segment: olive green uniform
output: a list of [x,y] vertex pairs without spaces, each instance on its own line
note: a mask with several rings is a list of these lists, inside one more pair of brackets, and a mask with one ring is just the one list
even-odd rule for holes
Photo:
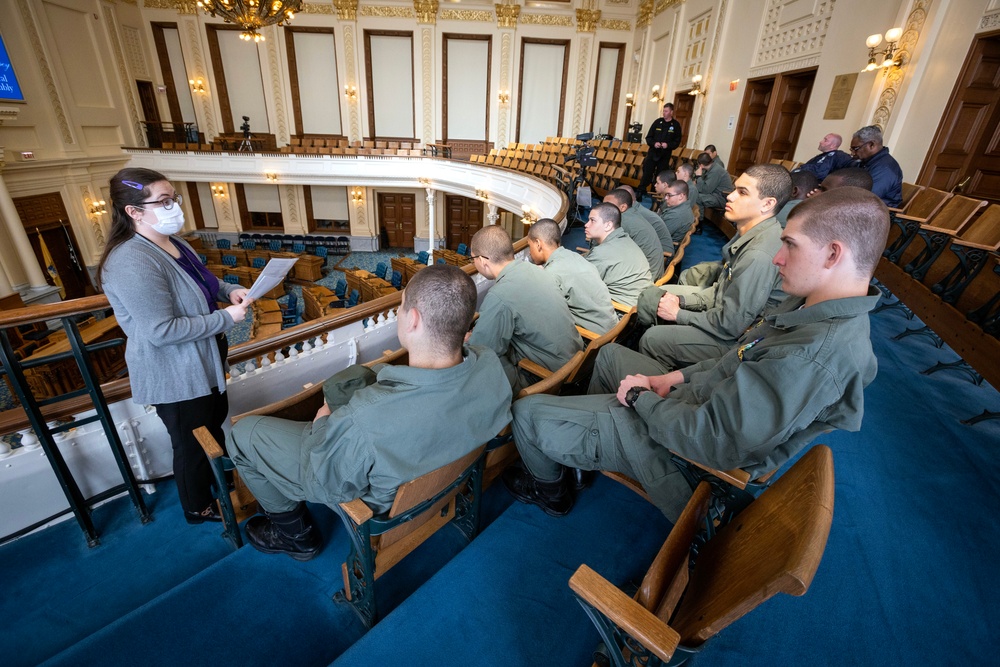
[[608,288],[603,282],[595,267],[579,254],[560,246],[550,256],[543,266],[546,273],[554,279],[569,308],[575,323],[579,326],[599,334],[605,333],[615,326],[618,321]]
[[688,202],[670,207],[663,205],[661,208],[658,216],[665,228],[669,231],[673,244],[679,244],[683,239],[694,222],[694,218],[692,209]]
[[804,200],[798,200],[792,199],[787,202],[775,215],[783,230],[786,226],[788,218],[793,208]]
[[658,279],[663,275],[664,265],[663,248],[652,225],[645,220],[642,215],[633,209],[627,209],[621,216],[621,227],[642,251],[647,260],[651,275],[654,281]]
[[637,202],[632,207],[633,210],[641,215],[643,219],[651,225],[659,240],[664,253],[673,254],[675,249],[675,242],[670,233],[661,216]]
[[602,280],[607,286],[613,300],[627,306],[636,306],[640,292],[653,285],[648,263],[642,251],[622,228],[616,228],[598,245],[594,246],[585,258],[596,267]]
[[717,163],[713,163],[709,169],[695,179],[699,194],[697,202],[701,208],[704,217],[706,208],[724,208],[727,194],[735,189],[732,179],[724,167]]

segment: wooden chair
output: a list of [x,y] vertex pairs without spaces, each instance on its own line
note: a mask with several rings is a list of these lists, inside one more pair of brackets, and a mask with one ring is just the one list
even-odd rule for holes
[[956,237],[951,239],[950,248],[957,258],[955,266],[942,278],[931,287],[932,292],[939,295],[941,300],[952,305],[956,304],[968,285],[976,278],[988,262],[990,256],[1000,251],[1000,205],[994,204],[988,208]]
[[915,199],[916,195],[924,190],[925,186],[902,182],[902,202],[899,208],[890,208],[889,210],[893,213],[906,213],[910,205]]
[[974,216],[987,206],[988,201],[972,199],[962,196],[953,196],[939,211],[935,216],[926,222],[920,224],[916,232],[924,242],[924,247],[904,265],[904,272],[911,274],[917,281],[922,280],[928,269],[937,259],[947,246],[950,238],[962,234]]
[[832,523],[834,492],[833,456],[828,446],[816,445],[732,522],[703,544],[699,534],[706,522],[711,492],[706,484],[699,485],[651,566],[634,598],[630,598],[586,565],[580,565],[569,585],[605,642],[599,652],[610,658],[610,664],[676,665],[686,662],[710,638],[779,592],[800,596],[808,590],[821,560]]
[[938,212],[951,197],[951,193],[933,188],[925,188],[914,195],[908,206],[905,214],[897,213],[892,216],[893,223],[899,230],[898,235],[887,243],[887,247],[883,254],[890,262],[897,263],[909,244],[915,236],[920,224],[927,221]]

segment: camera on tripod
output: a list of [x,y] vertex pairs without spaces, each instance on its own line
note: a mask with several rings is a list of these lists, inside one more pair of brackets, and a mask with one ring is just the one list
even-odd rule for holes
[[244,121],[240,128],[242,130],[244,138],[248,140],[251,138],[251,131],[249,121],[249,116],[242,116],[243,121]]
[[642,143],[643,139],[642,134],[642,124],[638,122],[633,122],[629,124],[626,140],[632,143]]
[[598,162],[595,153],[595,148],[587,143],[594,137],[593,133],[579,134],[575,138],[583,143],[577,147],[575,153],[565,158],[564,162],[576,161],[581,168],[597,166]]

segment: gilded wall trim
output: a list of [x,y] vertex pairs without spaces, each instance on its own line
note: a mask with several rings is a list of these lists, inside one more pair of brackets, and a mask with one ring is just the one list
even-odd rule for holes
[[[344,26],[344,37],[345,69],[347,81],[345,83],[349,85],[356,85],[355,81],[357,70],[355,59],[355,45],[354,26],[349,24]],[[350,139],[353,141],[360,140],[362,136],[359,117],[359,112],[360,96],[356,100],[348,102],[350,121]]]
[[425,144],[434,142],[435,137],[434,132],[434,108],[433,61],[434,49],[433,28],[425,27],[421,31],[422,70],[423,134],[422,140]]
[[413,4],[417,19],[417,24],[436,24],[437,13],[439,8],[439,4],[438,0],[413,0]]
[[640,28],[648,26],[653,18],[654,0],[641,0],[636,23],[636,27]]
[[632,24],[627,20],[603,19],[599,21],[598,27],[602,29],[617,31],[632,31]]
[[[499,90],[510,90],[511,52],[512,32],[506,31],[501,34],[501,45],[500,56],[501,66],[499,86]],[[510,109],[510,104],[501,104],[499,108],[497,132],[497,147],[506,147],[508,140]]]
[[913,50],[919,38],[920,32],[927,17],[927,12],[932,0],[915,0],[913,8],[907,18],[903,33],[900,39],[896,56],[903,64],[899,67],[890,67],[885,80],[885,86],[879,97],[878,105],[873,114],[872,123],[885,130],[893,108],[898,98],[898,93],[907,66],[910,62]]
[[[305,14],[330,15],[338,15],[339,18],[347,20],[354,20],[354,16],[347,18],[340,13],[339,8],[340,2],[335,0],[336,5],[311,3],[304,3],[300,9],[300,13]],[[354,2],[354,10],[356,13],[357,2],[356,0]]]
[[600,10],[582,9],[576,9],[577,33],[590,33],[595,32],[597,25],[600,20],[602,12]]
[[147,140],[141,124],[141,120],[138,110],[132,80],[126,62],[126,55],[118,32],[116,28],[116,19],[113,8],[105,4],[102,8],[106,28],[111,38],[111,46],[120,84],[124,92],[129,119],[135,132],[138,145],[144,148],[147,144]]
[[[717,15],[714,36],[712,41],[711,54],[707,70],[703,78],[702,85],[702,90],[708,90],[713,77],[716,62],[721,43],[723,27],[728,6],[728,0],[721,0]],[[701,138],[706,115],[704,107],[699,115],[696,132],[694,136],[693,145],[703,145]]]
[[43,79],[45,88],[49,96],[53,111],[64,141],[71,145],[76,143],[68,123],[65,113],[37,28],[27,0],[18,0],[18,7],[27,31],[27,36],[37,60],[39,69]]
[[584,122],[584,108],[587,89],[587,79],[589,59],[593,37],[587,36],[579,39],[578,54],[578,65],[575,88],[573,121],[571,137],[581,133]]
[[517,4],[504,4],[496,3],[494,6],[496,10],[497,24],[497,28],[515,28],[521,10],[521,6]]
[[669,8],[684,2],[686,0],[655,0],[653,11],[653,15],[656,16],[667,10]]
[[487,10],[465,10],[445,9],[438,15],[444,20],[466,21],[493,22],[495,18],[495,13]]
[[[184,27],[187,49],[191,55],[193,68],[192,75],[201,76],[208,81],[207,70],[200,44],[200,33],[197,20],[186,19],[181,22]],[[217,136],[218,132],[216,128],[215,115],[211,99],[211,94],[206,95],[197,95],[201,104],[201,117],[204,121],[204,132],[206,139]]]
[[391,18],[415,18],[416,16],[412,7],[380,6],[362,6],[360,10],[361,16],[366,17]]
[[519,21],[521,25],[535,25],[554,26],[573,27],[573,20],[572,16],[566,15],[527,14],[521,14]]

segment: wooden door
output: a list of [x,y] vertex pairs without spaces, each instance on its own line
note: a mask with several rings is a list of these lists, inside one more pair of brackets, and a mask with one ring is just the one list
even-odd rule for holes
[[680,145],[682,147],[694,147],[692,143],[693,137],[693,129],[691,123],[696,96],[691,95],[683,91],[677,93],[673,101],[674,107],[674,118],[680,123],[683,135],[683,139]]
[[[143,117],[147,124],[147,139],[150,148],[158,148],[162,147],[163,136],[162,135],[162,126],[152,83],[147,81],[136,80],[136,84],[139,98],[143,112]],[[174,141],[174,137],[170,137],[168,141]]]
[[756,155],[756,163],[768,163],[772,159],[790,160],[796,146],[815,77],[815,69],[804,72],[779,75],[775,81],[765,131]]
[[[37,262],[50,285],[55,285],[52,270],[57,274],[65,292],[65,299],[76,298],[96,293],[91,283],[79,245],[68,221],[69,217],[59,193],[54,192],[45,194],[14,198],[15,208],[29,238]],[[46,259],[42,249],[43,243],[51,260],[51,265]]]
[[471,237],[482,228],[484,211],[482,201],[454,195],[446,195],[446,217],[445,224],[447,232],[447,249],[456,250],[459,244],[464,243],[468,245],[471,241]]
[[968,196],[1000,203],[1000,32],[978,38],[973,44],[957,81],[918,179],[917,183],[949,191],[967,177],[971,178],[962,192]]
[[757,150],[764,133],[766,119],[774,85],[775,78],[771,78],[752,80],[748,81],[746,90],[740,112],[728,169],[733,173],[740,174],[748,167],[755,163]]
[[415,204],[415,195],[411,193],[377,193],[377,211],[380,229],[386,238],[390,247],[413,248],[416,225]]

